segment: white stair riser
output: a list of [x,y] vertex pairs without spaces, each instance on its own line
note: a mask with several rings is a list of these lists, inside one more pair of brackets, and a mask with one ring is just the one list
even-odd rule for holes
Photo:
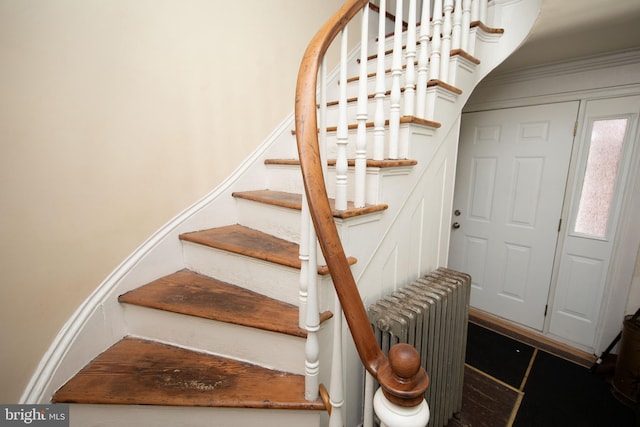
[[[302,179],[299,175],[299,170],[297,166],[288,166],[293,170],[286,172],[283,167],[270,173],[274,174],[269,178],[269,189],[273,190],[300,193],[304,191],[302,185]],[[385,170],[378,168],[372,167],[367,169],[366,180],[365,186],[366,186],[365,202],[368,204],[376,204],[383,203],[381,192],[382,181],[386,175]],[[354,183],[355,169],[349,166],[348,173],[348,180],[349,184],[347,194],[348,200],[354,200]],[[326,178],[329,183],[335,183],[335,167],[328,167]],[[329,185],[327,189],[330,198],[335,198],[335,185]],[[257,229],[267,232],[260,226],[256,225]],[[273,220],[263,219],[260,222],[267,222]],[[290,224],[291,228],[295,228],[295,224]],[[296,238],[299,239],[299,230]],[[240,220],[243,225],[248,225]],[[291,240],[297,242],[300,240]],[[253,225],[256,221],[254,218]]]
[[302,194],[304,190],[301,172],[299,165],[267,165],[267,176],[265,180],[266,188],[272,190],[280,191],[297,194]]
[[[285,266],[188,242],[183,242],[185,267],[191,270],[247,289],[296,306],[300,304],[299,286],[300,280],[300,270],[295,268]],[[328,292],[332,286],[330,276],[318,276],[320,299],[319,306],[321,311],[330,310]]]
[[[405,174],[410,173],[411,167],[385,168],[369,167],[366,172],[365,193],[365,202],[368,204],[377,204],[385,202],[383,195],[383,189],[385,177],[397,175],[398,173]],[[302,180],[298,166],[278,166],[274,168],[269,168],[269,189],[273,190],[300,193],[303,191]],[[329,197],[335,197],[335,167],[328,167],[326,178],[330,184],[327,188]],[[348,180],[349,184],[347,194],[348,200],[354,200],[354,179],[355,171],[354,167],[349,167],[348,172]]]
[[70,427],[218,427],[301,427],[319,427],[323,415],[318,411],[253,409],[249,408],[215,408],[193,407],[179,407],[144,405],[105,405],[73,404],[70,408]]
[[[347,124],[357,124],[358,103],[357,101],[347,102]],[[327,126],[337,126],[339,115],[339,106],[336,104],[327,107]],[[367,98],[367,122],[374,122],[375,114],[377,106],[377,100],[374,98]],[[390,105],[390,97],[385,95],[383,102],[383,110],[387,116]],[[401,112],[403,110],[401,106]]]
[[300,210],[288,208],[237,198],[236,200],[238,211],[238,223],[252,229],[258,230],[271,235],[277,236],[282,239],[300,244]]
[[273,263],[188,242],[183,242],[185,266],[191,270],[237,286],[241,286],[253,291],[291,304],[298,305],[298,296],[299,270],[294,268],[283,266]]
[[[449,58],[449,74],[446,76],[440,76],[439,80],[444,81],[455,86],[457,79],[457,75],[460,71],[455,67],[460,60],[458,55],[454,55]],[[393,80],[391,72],[391,55],[387,55],[385,59],[385,82],[384,87],[385,91],[391,90]],[[359,94],[359,79],[351,81],[347,85],[347,98],[356,98]],[[327,89],[327,101],[330,102],[339,100],[339,85],[334,86]],[[367,95],[371,95],[376,93],[377,77],[374,75],[367,78]],[[367,62],[367,75],[377,72],[376,60],[371,60]],[[353,66],[349,71],[348,78],[358,77],[360,72],[358,66]],[[419,67],[417,61],[419,57],[414,58],[415,82],[417,84]],[[401,89],[406,85],[404,70],[400,82]],[[403,64],[407,63],[406,62],[403,50]],[[426,69],[429,76],[430,70]],[[419,54],[418,50],[415,54]]]
[[[168,343],[180,347],[245,361],[265,367],[297,374],[304,374],[304,338],[278,333],[191,316],[127,304],[125,304],[124,313],[128,326],[130,336]],[[287,351],[283,352],[284,347]]]

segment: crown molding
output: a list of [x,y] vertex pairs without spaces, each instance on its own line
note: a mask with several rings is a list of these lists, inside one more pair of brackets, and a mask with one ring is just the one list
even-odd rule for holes
[[585,57],[576,59],[509,71],[503,73],[491,74],[485,78],[481,84],[485,87],[523,82],[533,80],[558,77],[579,72],[597,71],[627,65],[640,63],[640,48],[634,48],[609,54]]

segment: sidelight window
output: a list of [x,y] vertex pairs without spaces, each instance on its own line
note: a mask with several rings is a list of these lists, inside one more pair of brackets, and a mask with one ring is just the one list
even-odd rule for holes
[[610,215],[614,201],[614,195],[628,122],[627,118],[596,120],[592,122],[587,162],[583,178],[578,209],[574,224],[574,232],[588,237],[601,238],[606,238]]

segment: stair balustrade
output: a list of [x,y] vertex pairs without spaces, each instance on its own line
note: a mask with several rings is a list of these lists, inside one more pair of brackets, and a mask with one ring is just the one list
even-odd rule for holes
[[[451,50],[475,45],[475,34],[468,29],[472,21],[486,15],[487,0],[408,0],[408,24],[404,24],[405,5],[402,0],[395,0],[395,16],[387,13],[387,0],[379,0],[374,12],[378,12],[377,27],[370,30],[370,6],[367,0],[350,0],[321,28],[309,45],[301,63],[296,92],[295,116],[296,136],[305,191],[303,215],[311,216],[302,220],[301,260],[303,265],[301,281],[301,324],[308,332],[306,371],[307,380],[306,399],[318,399],[318,298],[311,293],[318,292],[314,269],[318,262],[314,252],[316,235],[334,284],[335,291],[365,369],[382,386],[374,401],[376,412],[385,425],[425,425],[428,419],[428,409],[423,396],[429,382],[428,375],[419,365],[417,352],[412,347],[400,346],[386,357],[380,350],[371,328],[335,224],[328,196],[331,186],[335,197],[335,210],[347,210],[349,185],[355,188],[352,198],[355,207],[363,207],[367,203],[366,190],[367,153],[375,160],[408,158],[408,139],[401,142],[400,131],[401,116],[430,120],[434,119],[435,91],[428,91],[428,81],[450,81],[449,54]],[[335,155],[335,183],[326,183],[328,142],[326,65],[325,54],[339,34],[339,52],[338,115],[333,148]],[[330,392],[332,409],[330,426],[342,426],[342,361],[340,308],[335,311],[338,326],[334,335]],[[372,146],[368,149],[367,130],[369,117],[368,56],[370,50],[376,52],[373,118]],[[359,64],[356,71],[348,66],[348,29],[356,24],[357,15],[361,15]],[[348,183],[349,120],[353,120],[357,131],[355,141],[354,183]],[[358,75],[355,115],[348,117],[348,72]],[[387,33],[392,28],[391,70],[386,71]],[[389,72],[391,85],[389,93],[386,88]],[[405,412],[400,421],[394,420],[400,412]],[[408,419],[416,419],[415,424],[406,424]],[[370,49],[370,44],[376,43],[375,49]],[[416,19],[420,10],[420,23]]]

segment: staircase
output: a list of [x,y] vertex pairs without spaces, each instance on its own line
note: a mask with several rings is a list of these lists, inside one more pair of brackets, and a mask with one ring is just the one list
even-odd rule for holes
[[[71,426],[327,426],[331,405],[344,410],[342,425],[353,426],[361,424],[363,371],[352,345],[334,332],[335,297],[330,272],[320,253],[317,261],[319,327],[308,329],[302,316],[308,295],[299,285],[306,269],[300,218],[305,206],[293,118],[288,118],[226,182],[157,233],[117,269],[78,311],[53,343],[25,394],[30,402],[71,403]],[[481,22],[470,24],[477,33],[473,55],[459,48],[451,51],[449,81],[431,80],[427,87],[435,94],[433,111],[428,117],[404,116],[399,119],[398,136],[407,143],[409,156],[374,160],[372,149],[367,148],[365,193],[358,195],[349,183],[345,209],[339,186],[328,185],[333,217],[365,304],[423,272],[445,264],[459,120],[463,104],[478,81],[517,47],[528,31],[539,8],[538,0],[498,0],[488,3],[492,21],[504,26],[504,33]],[[354,49],[345,68],[354,77],[346,84],[347,106],[327,102],[327,183],[342,179],[340,161],[338,110],[344,107],[353,124],[349,131],[354,139],[357,128],[358,63]],[[319,384],[331,384],[332,352],[344,340],[344,399],[322,393],[308,399],[309,347],[306,340],[311,332],[318,341]],[[339,75],[331,74],[327,84],[327,96],[340,97]],[[348,147],[348,179],[354,179],[358,151]],[[372,83],[376,73],[376,53],[371,40],[369,78]],[[376,88],[369,83],[369,117],[375,116]],[[393,48],[389,48],[384,63],[392,63]],[[372,136],[376,129],[375,122],[365,125]],[[392,46],[397,38],[390,34],[385,45]],[[369,12],[376,15],[376,5]]]

